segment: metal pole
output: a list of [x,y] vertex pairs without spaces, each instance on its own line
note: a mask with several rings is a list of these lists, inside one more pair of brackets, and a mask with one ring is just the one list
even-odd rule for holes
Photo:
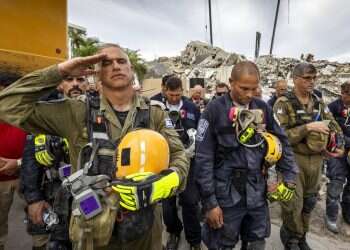
[[260,48],[261,34],[260,32],[256,32],[256,37],[255,52],[255,58],[256,60],[259,56]]
[[270,53],[268,54],[272,55],[273,48],[274,42],[275,34],[277,23],[278,16],[279,10],[280,0],[277,1],[277,6],[275,16],[273,31],[271,42],[270,49]]
[[209,8],[209,16],[210,32],[210,43],[212,47],[213,45],[213,41],[212,26],[212,22],[211,7],[211,0],[208,0]]

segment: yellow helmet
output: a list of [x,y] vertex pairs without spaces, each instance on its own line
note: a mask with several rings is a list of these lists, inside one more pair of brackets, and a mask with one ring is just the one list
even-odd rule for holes
[[273,165],[277,163],[277,161],[281,158],[282,154],[282,146],[280,140],[276,136],[272,134],[267,132],[263,132],[262,134],[261,132],[262,137],[265,139],[267,146],[267,151],[265,156],[265,160],[269,165]]
[[169,162],[169,146],[165,138],[158,132],[148,129],[139,129],[127,133],[122,139],[118,146],[117,153],[117,169],[116,176],[120,178],[135,173],[150,172],[157,174],[163,170],[168,168]]

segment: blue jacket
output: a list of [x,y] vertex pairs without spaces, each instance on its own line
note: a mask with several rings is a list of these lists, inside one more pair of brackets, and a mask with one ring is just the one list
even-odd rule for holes
[[274,95],[266,102],[271,106],[269,107],[273,108],[273,106],[277,100],[278,99],[276,95]]
[[154,100],[159,101],[163,103],[165,103],[165,97],[161,92],[151,97],[150,100]]
[[[196,105],[189,100],[188,98],[183,96],[181,99],[182,101],[182,106],[180,109],[180,117],[179,121],[175,124],[174,125],[175,129],[178,131],[180,138],[185,147],[188,142],[188,137],[186,132],[187,130],[192,128],[197,129],[198,122],[200,118],[200,112]],[[164,103],[166,106],[166,99],[164,99]],[[183,130],[184,131],[180,132],[182,128]]]
[[[343,132],[344,136],[345,148],[350,148],[350,115],[348,115],[347,110],[347,109],[340,98],[339,98],[334,101],[328,105],[330,111],[341,128]],[[344,125],[346,124],[347,117],[349,120],[347,123],[349,126]]]
[[[262,173],[262,167],[266,150],[265,143],[258,147],[252,148],[245,147],[237,141],[232,123],[228,117],[229,111],[233,104],[232,100],[229,93],[210,102],[206,109],[202,114],[201,118],[198,125],[196,143],[196,153],[195,158],[197,170],[195,178],[199,186],[203,206],[206,211],[217,206],[224,207],[234,207],[243,197],[246,203],[248,209],[260,207],[266,203],[266,180]],[[264,102],[258,99],[253,99],[248,107],[251,109],[261,109],[263,112],[267,131],[275,135],[280,139],[283,149],[282,157],[277,164],[277,170],[281,172],[285,182],[295,183],[297,170],[297,166],[295,162],[293,152],[286,135],[282,128],[278,124],[274,118],[271,107]],[[246,171],[245,198],[238,192],[232,182],[234,172],[240,170]]]

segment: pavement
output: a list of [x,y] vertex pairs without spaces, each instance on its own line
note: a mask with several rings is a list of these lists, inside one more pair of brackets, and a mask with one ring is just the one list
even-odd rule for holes
[[[16,197],[9,216],[9,235],[7,244],[5,250],[31,250],[32,243],[31,238],[25,231],[25,226],[23,222],[24,216],[23,207],[24,209],[24,201],[17,196]],[[350,243],[328,237],[323,236],[319,236],[311,232],[308,236],[308,241],[313,250],[350,250]],[[271,237],[267,241],[267,245],[266,250],[283,250],[279,237],[279,226],[272,224],[271,233]],[[179,250],[189,250],[189,247],[184,238],[184,235],[182,235],[180,243]],[[167,235],[164,232],[163,239],[165,243]],[[238,245],[235,249],[241,249]]]

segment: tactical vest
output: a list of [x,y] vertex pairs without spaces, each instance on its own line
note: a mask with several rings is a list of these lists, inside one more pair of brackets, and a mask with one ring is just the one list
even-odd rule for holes
[[287,92],[284,96],[288,99],[291,104],[292,108],[292,112],[294,112],[291,117],[291,121],[289,123],[287,127],[287,129],[289,129],[302,125],[315,121],[319,121],[323,120],[323,117],[324,111],[322,107],[320,98],[315,94],[313,92],[311,96],[313,101],[313,109],[312,113],[310,113],[306,112],[303,106],[298,99],[294,93],[295,92]]
[[[87,128],[89,141],[93,146],[89,148],[83,147],[81,163],[87,163],[89,160],[94,150],[96,150],[96,157],[92,160],[92,165],[89,170],[88,175],[96,175],[103,174],[108,176],[112,179],[115,179],[116,167],[116,149],[118,145],[118,141],[114,143],[111,139],[111,134],[109,130],[109,125],[104,113],[100,109],[100,96],[97,94],[87,94],[87,99],[86,103],[87,107]],[[150,107],[147,109],[142,109],[138,110],[133,124],[133,128],[150,128]],[[146,101],[147,105],[150,106],[150,102],[147,98]]]

